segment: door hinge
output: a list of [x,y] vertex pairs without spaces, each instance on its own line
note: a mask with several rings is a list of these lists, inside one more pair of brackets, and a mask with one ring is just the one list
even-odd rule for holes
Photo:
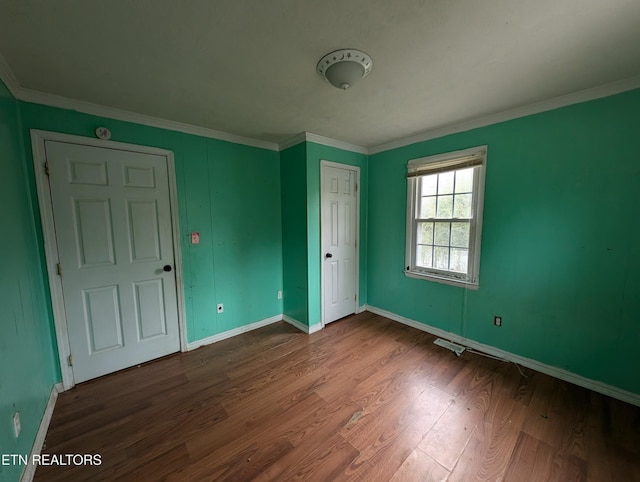
[[355,192],[358,192],[358,185],[356,182],[355,187]]
[[59,263],[57,263],[57,275],[60,276],[62,275],[62,271],[61,264]]
[[68,363],[68,366],[73,366],[73,362],[72,355],[73,354],[68,355],[67,359]]
[[50,176],[49,165],[47,160],[45,160],[44,167],[45,174],[48,178]]

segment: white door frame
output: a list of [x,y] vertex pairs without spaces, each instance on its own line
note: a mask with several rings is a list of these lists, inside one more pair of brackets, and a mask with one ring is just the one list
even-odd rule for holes
[[45,169],[46,156],[45,141],[54,141],[81,145],[163,156],[167,161],[175,270],[180,346],[181,351],[187,351],[185,313],[184,284],[182,276],[182,266],[174,156],[172,151],[163,149],[83,137],[74,135],[31,129],[31,134],[34,168],[44,243],[46,262],[56,335],[58,353],[64,391],[75,386],[72,369],[68,364],[68,358],[71,352],[70,348],[61,277],[57,275],[58,251],[50,187]]
[[322,184],[324,167],[332,167],[351,171],[355,171],[356,197],[356,213],[355,248],[356,252],[355,275],[355,301],[354,299],[355,308],[354,313],[358,313],[359,303],[359,281],[360,249],[360,198],[361,194],[360,177],[360,167],[347,164],[338,163],[321,159],[320,164],[320,250],[321,270],[321,327],[325,328],[325,308],[324,304],[325,296],[324,297],[325,283],[324,267],[322,264],[324,257],[322,242],[322,217],[323,195]]

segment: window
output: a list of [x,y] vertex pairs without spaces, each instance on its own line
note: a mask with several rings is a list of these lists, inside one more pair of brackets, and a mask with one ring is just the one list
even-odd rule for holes
[[486,146],[446,154],[411,160],[407,166],[408,194],[407,213],[406,276],[429,279],[455,285],[478,288],[478,280],[484,175],[486,160]]

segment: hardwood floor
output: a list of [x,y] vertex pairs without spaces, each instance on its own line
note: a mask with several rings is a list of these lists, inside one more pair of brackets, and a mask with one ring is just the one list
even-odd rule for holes
[[640,408],[610,398],[527,369],[522,377],[516,366],[467,352],[459,357],[432,343],[435,337],[367,312],[338,321],[309,336],[282,322],[190,352],[166,358],[79,385],[59,396],[43,454],[101,454],[101,466],[39,466],[35,481],[161,480],[180,481],[223,480],[255,480],[472,481],[640,481]]

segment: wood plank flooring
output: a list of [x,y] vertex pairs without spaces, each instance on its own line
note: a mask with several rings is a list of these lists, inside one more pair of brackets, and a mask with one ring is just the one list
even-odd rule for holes
[[361,480],[366,481],[640,481],[640,408],[610,398],[527,369],[523,377],[514,365],[466,352],[460,357],[432,343],[435,337],[367,312],[338,321],[309,336],[281,322],[185,354],[179,354],[79,385],[59,396],[43,452],[49,454],[101,454],[101,466],[39,466],[35,481],[130,480],[204,481],[208,480],[307,481]]

